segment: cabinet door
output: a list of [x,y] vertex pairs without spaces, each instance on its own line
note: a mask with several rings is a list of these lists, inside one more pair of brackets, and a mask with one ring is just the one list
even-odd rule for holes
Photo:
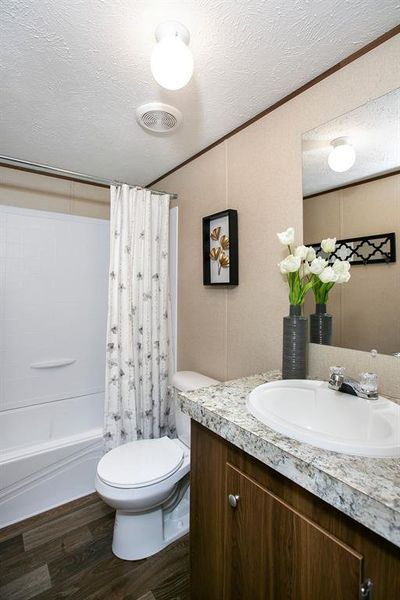
[[192,421],[191,449],[190,500],[191,505],[190,528],[191,578],[191,600],[221,600],[223,595],[223,583],[224,561],[223,550],[224,536],[225,500],[224,482],[225,478],[225,467],[227,459],[226,445],[221,438]]
[[[227,463],[226,470],[226,512],[225,547],[224,600],[330,600],[358,600],[362,574],[362,556],[301,515],[280,499]],[[228,494],[240,496],[235,509],[229,506]]]

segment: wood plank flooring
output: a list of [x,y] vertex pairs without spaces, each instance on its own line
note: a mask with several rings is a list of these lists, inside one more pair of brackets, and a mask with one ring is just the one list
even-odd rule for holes
[[113,510],[102,502],[95,493],[0,530],[0,600],[96,600],[190,600],[189,539],[185,536],[151,558],[133,562],[120,560],[112,554],[111,547],[114,516]]

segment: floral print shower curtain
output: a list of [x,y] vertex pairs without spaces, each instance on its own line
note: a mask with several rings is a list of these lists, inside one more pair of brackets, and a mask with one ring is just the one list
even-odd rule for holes
[[105,437],[106,449],[110,449],[123,443],[142,438],[156,438],[167,434],[174,435],[171,411],[171,400],[168,390],[168,381],[171,352],[169,330],[169,263],[168,259],[169,237],[169,195],[157,195],[148,190],[124,185],[111,186],[109,301],[108,314],[105,415]]

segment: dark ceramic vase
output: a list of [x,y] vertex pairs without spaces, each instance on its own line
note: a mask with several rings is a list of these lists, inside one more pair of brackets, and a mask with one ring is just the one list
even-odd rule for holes
[[310,342],[318,344],[331,345],[332,341],[332,316],[326,312],[326,304],[317,304],[315,313],[310,315]]
[[282,369],[282,379],[306,379],[306,370],[308,327],[308,320],[302,314],[302,309],[301,305],[290,305],[290,315],[283,318],[283,346]]

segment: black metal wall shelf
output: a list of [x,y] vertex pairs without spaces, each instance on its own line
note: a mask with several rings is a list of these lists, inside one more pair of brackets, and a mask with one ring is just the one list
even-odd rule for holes
[[[395,233],[377,234],[366,236],[337,240],[335,251],[329,255],[329,262],[332,263],[337,259],[349,261],[353,265],[363,265],[383,263],[392,263],[396,261],[396,242]],[[317,255],[328,259],[328,257],[321,247],[320,243],[310,245],[316,250]]]

